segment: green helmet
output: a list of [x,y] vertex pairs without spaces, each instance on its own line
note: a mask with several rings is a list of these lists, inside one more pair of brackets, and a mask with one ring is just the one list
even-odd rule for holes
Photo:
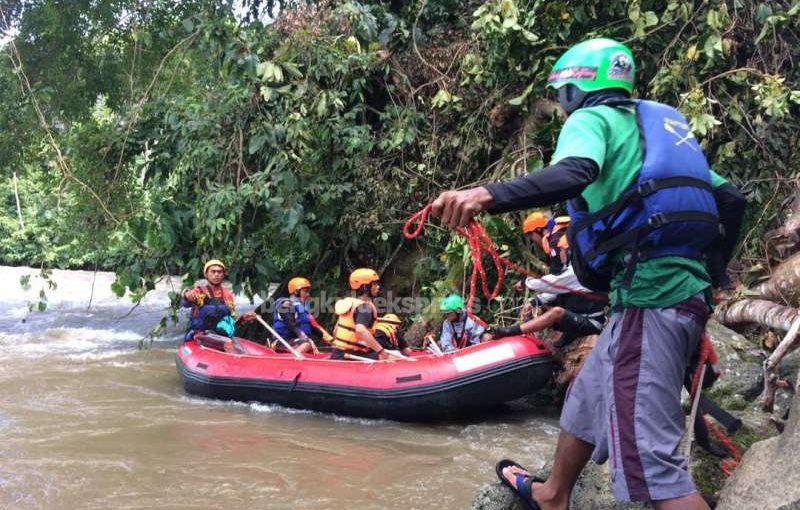
[[464,304],[463,300],[461,296],[457,294],[451,294],[444,298],[441,304],[441,311],[444,312],[460,311],[464,309]]
[[596,38],[576,44],[564,53],[557,61],[548,77],[548,87],[558,89],[568,84],[574,85],[582,91],[587,93],[607,89],[622,89],[632,94],[635,75],[635,64],[631,50],[622,43],[607,38]]

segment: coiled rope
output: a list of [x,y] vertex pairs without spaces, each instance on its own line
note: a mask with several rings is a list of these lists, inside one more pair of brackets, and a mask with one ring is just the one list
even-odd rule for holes
[[[485,322],[471,313],[472,306],[475,300],[479,281],[486,300],[491,300],[497,297],[500,293],[506,272],[512,270],[522,275],[535,278],[541,276],[515,263],[506,257],[500,256],[493,241],[479,220],[471,219],[466,228],[459,227],[452,229],[458,234],[465,238],[470,249],[470,256],[472,263],[472,267],[467,305],[467,312],[470,317],[481,325],[486,326]],[[428,204],[409,218],[404,224],[403,231],[405,238],[411,240],[420,236],[423,232],[433,204]],[[606,296],[573,288],[545,280],[541,280],[542,283],[555,290],[565,293],[580,295],[586,299],[604,302],[608,300]],[[484,264],[484,256],[489,256],[498,276],[494,285],[490,287]]]

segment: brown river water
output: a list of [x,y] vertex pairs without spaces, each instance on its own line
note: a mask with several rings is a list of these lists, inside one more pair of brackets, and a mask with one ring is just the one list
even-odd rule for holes
[[[539,468],[553,453],[557,432],[557,411],[515,404],[495,416],[464,422],[429,425],[349,418],[252,403],[215,401],[192,397],[182,392],[173,357],[181,336],[181,326],[173,327],[148,350],[138,350],[139,342],[164,314],[169,284],[162,284],[133,312],[129,300],[114,297],[109,290],[112,274],[77,271],[56,271],[57,289],[48,291],[49,310],[29,314],[26,302],[37,295],[42,282],[32,277],[30,290],[21,289],[18,278],[34,269],[0,267],[0,277],[7,285],[0,299],[0,435],[0,509],[316,509],[466,509],[481,484],[495,481],[494,462],[506,456]],[[253,306],[242,298],[240,311]]]

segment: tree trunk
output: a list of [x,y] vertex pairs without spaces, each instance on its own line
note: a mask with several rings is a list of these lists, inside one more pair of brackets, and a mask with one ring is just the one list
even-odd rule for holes
[[734,302],[726,306],[718,308],[715,314],[720,323],[727,325],[746,323],[757,323],[768,327],[785,331],[789,330],[794,319],[798,317],[798,310],[766,300],[745,298]]
[[769,280],[757,286],[755,290],[758,292],[759,296],[763,298],[780,302],[793,306],[800,306],[800,253],[796,253],[776,267],[772,271]]
[[786,213],[782,215],[783,219],[780,227],[764,234],[763,238],[766,242],[768,250],[771,256],[781,261],[797,250],[800,243],[800,192],[795,192],[790,204],[788,204]]

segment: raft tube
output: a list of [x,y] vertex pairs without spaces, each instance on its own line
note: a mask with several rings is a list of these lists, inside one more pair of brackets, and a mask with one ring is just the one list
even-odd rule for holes
[[480,413],[526,395],[548,384],[553,370],[553,360],[547,347],[538,339],[525,336],[509,337],[468,347],[439,357],[425,353],[414,356],[414,360],[380,361],[374,362],[330,360],[326,354],[306,355],[304,359],[297,359],[287,353],[280,353],[243,339],[236,339],[240,354],[228,353],[203,345],[203,336],[187,342],[178,349],[176,363],[185,391],[196,396],[217,399],[267,403],[342,415],[403,421],[436,421]]

